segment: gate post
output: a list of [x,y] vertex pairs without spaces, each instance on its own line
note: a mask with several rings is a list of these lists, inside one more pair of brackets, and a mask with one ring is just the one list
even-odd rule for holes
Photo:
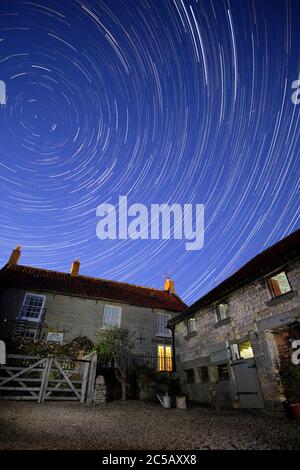
[[87,386],[88,384],[89,372],[91,364],[91,362],[85,362],[83,368],[83,377],[81,389],[81,395],[80,402],[83,403],[85,402],[85,398]]
[[96,376],[97,368],[97,353],[93,352],[91,355],[90,370],[88,383],[87,392],[87,397],[86,402],[90,404],[93,402],[94,388]]
[[46,362],[43,375],[42,380],[41,386],[38,399],[38,403],[43,403],[45,400],[46,393],[48,384],[49,376],[51,371],[53,359],[52,357],[46,359]]

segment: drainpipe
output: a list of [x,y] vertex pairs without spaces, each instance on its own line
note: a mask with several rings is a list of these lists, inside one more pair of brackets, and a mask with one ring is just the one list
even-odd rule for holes
[[172,325],[170,329],[171,329],[172,343],[172,364],[173,372],[176,372],[176,368],[175,353],[175,325]]

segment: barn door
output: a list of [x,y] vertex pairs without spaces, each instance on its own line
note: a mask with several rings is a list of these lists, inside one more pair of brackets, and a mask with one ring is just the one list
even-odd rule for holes
[[243,359],[233,362],[233,368],[236,381],[237,392],[241,408],[264,408],[264,405],[261,392],[260,385],[257,374],[254,358],[248,359]]

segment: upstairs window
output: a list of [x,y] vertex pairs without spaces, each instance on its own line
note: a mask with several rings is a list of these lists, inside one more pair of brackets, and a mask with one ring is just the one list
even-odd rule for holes
[[268,284],[272,297],[277,297],[291,291],[292,290],[287,277],[286,273],[283,271],[281,272],[268,278]]
[[194,318],[189,318],[187,321],[187,330],[188,334],[190,334],[196,331],[196,329],[195,318],[193,317]]
[[41,318],[45,301],[47,296],[42,295],[38,295],[31,293],[26,293],[25,296],[19,317],[19,319],[24,320],[30,321],[39,322]]
[[156,335],[159,336],[170,337],[171,335],[171,331],[167,326],[168,321],[171,319],[171,314],[159,313],[157,315],[157,330]]
[[219,322],[229,318],[230,315],[229,310],[229,306],[228,302],[222,302],[217,305],[217,317]]
[[103,324],[103,328],[121,327],[121,315],[122,311],[121,307],[117,306],[109,305],[105,305],[104,309]]

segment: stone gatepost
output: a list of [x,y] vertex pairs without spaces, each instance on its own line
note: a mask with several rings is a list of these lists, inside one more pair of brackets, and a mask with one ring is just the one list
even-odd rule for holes
[[93,401],[94,404],[101,404],[106,402],[107,390],[107,386],[106,388],[104,376],[100,375],[96,378],[95,383]]

